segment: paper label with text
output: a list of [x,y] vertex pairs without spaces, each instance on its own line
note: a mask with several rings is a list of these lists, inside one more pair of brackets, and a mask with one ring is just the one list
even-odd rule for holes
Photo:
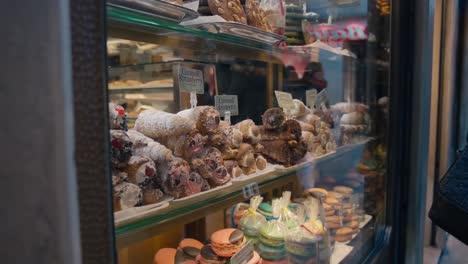
[[291,110],[295,108],[295,107],[292,96],[290,93],[279,91],[275,91],[275,95],[279,106],[284,109]]
[[317,91],[316,89],[311,89],[313,90],[307,90],[306,93],[306,104],[309,108],[313,108],[315,104],[316,101]]
[[215,108],[217,109],[221,116],[225,116],[225,112],[229,111],[231,116],[235,116],[239,115],[238,100],[238,96],[236,95],[216,95],[215,98]]
[[194,92],[198,94],[204,94],[204,89],[203,72],[200,70],[188,68],[181,66],[180,67],[178,73],[178,78],[179,88],[181,92]]
[[328,99],[328,94],[327,89],[323,89],[323,90],[319,92],[316,96],[316,99],[315,104],[317,108],[323,107],[327,105]]
[[230,260],[230,264],[245,264],[249,262],[253,257],[253,252],[254,250],[253,245],[251,241],[248,241],[242,249],[233,256],[232,256]]

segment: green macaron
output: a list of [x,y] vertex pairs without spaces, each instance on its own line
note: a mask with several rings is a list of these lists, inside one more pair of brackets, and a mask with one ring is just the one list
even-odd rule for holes
[[285,258],[286,256],[286,251],[284,247],[274,247],[266,245],[262,243],[261,242],[258,246],[258,251],[262,258],[268,260],[280,260]]

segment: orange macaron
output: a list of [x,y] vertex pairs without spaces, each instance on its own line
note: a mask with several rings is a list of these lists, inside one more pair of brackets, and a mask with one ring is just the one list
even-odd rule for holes
[[232,228],[227,228],[225,229],[219,230],[215,232],[211,235],[211,244],[214,252],[218,255],[224,257],[230,257],[237,253],[245,244],[246,240],[243,232],[240,230]]

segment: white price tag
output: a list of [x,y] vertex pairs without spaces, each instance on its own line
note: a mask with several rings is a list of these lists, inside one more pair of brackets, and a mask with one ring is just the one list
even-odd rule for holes
[[235,116],[239,115],[238,99],[238,95],[216,95],[215,98],[215,107],[221,115],[222,116],[224,116],[225,112],[229,111],[231,116]]
[[313,90],[307,90],[306,93],[306,105],[311,108],[315,108],[314,107],[316,101],[317,91],[316,89],[311,89]]
[[253,241],[248,241],[243,248],[234,255],[232,256],[230,260],[230,264],[245,264],[249,262],[253,257],[253,253],[254,249],[252,242]]
[[226,111],[225,113],[224,111],[224,121],[228,123],[228,125],[231,125],[231,115],[230,111]]
[[197,97],[195,92],[190,92],[190,100],[191,108],[195,108],[197,105]]
[[243,187],[243,195],[245,199],[248,199],[254,196],[260,195],[260,193],[258,183],[252,183]]
[[289,111],[295,108],[295,107],[292,96],[290,93],[278,91],[275,91],[275,95],[278,102],[279,106],[287,111]]
[[324,89],[316,95],[316,99],[315,104],[317,107],[322,107],[323,109],[326,105],[328,101],[328,93],[326,88]]
[[181,66],[179,67],[178,76],[179,90],[182,92],[194,92],[198,94],[204,94],[204,87],[203,72],[200,70],[188,68]]

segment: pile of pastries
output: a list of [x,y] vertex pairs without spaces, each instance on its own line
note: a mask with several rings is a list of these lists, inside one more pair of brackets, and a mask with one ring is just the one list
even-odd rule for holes
[[364,221],[364,215],[359,213],[357,208],[357,204],[350,200],[354,190],[345,186],[335,186],[330,192],[322,188],[313,188],[306,191],[309,194],[322,200],[325,217],[325,221],[329,231],[331,238],[339,242],[345,242],[351,240],[353,235],[357,234],[360,229],[360,222]]
[[221,120],[219,112],[213,106],[200,106],[173,114],[156,110],[146,110],[140,113],[132,130],[126,131],[125,112],[121,106],[110,104],[109,111],[110,115],[111,159],[113,172],[114,202],[116,211],[132,207],[155,203],[162,199],[165,194],[176,199],[199,193],[229,183],[231,179],[243,175],[251,175],[266,168],[267,160],[273,163],[288,166],[296,164],[305,156],[307,149],[301,139],[301,129],[297,121],[286,119],[282,110],[278,108],[269,109],[265,112],[263,126],[258,126],[251,120],[245,120],[233,126]]
[[[162,248],[158,250],[154,257],[153,264],[175,264],[179,263],[194,264],[198,263],[203,264],[224,264],[229,263],[230,259],[246,245],[246,239],[243,232],[240,230],[232,228],[228,228],[215,231],[210,238],[210,242],[205,245],[201,242],[195,239],[189,238],[182,239],[177,248]],[[262,259],[256,251],[253,250],[247,253],[246,258],[247,264],[262,264]]]
[[233,125],[221,120],[219,112],[213,106],[201,106],[181,111],[175,114],[156,110],[144,110],[138,116],[133,129],[127,131],[126,114],[121,106],[110,104],[109,109],[110,117],[111,162],[112,162],[115,211],[158,202],[166,196],[177,199],[189,196],[228,184],[232,179],[245,175],[252,175],[265,169],[269,163],[289,167],[304,161],[308,151],[313,156],[318,157],[335,150],[336,144],[330,125],[300,101],[295,100],[296,109],[286,115],[282,108],[269,108],[262,116],[262,124],[258,125],[248,119]]
[[260,29],[268,32],[272,32],[272,29],[267,20],[265,12],[260,6],[259,1],[255,0],[201,0],[199,4],[198,12],[203,16],[219,15],[227,21],[238,22],[238,23],[247,24]]
[[[336,242],[346,242],[350,240],[359,232],[361,219],[357,217],[353,207],[346,206],[353,192],[348,187],[339,187],[330,192],[320,188],[313,188],[305,191],[305,196],[291,202],[291,192],[283,192],[282,197],[274,199],[270,203],[264,202],[261,196],[252,197],[249,204],[240,204],[235,206],[232,211],[233,215],[228,219],[233,219],[234,223],[227,223],[228,228],[223,229],[213,232],[205,244],[193,239],[187,238],[183,239],[176,248],[162,248],[155,255],[153,264],[163,264],[175,262],[206,263],[213,263],[222,264],[230,262],[230,258],[234,256],[248,244],[252,246],[241,255],[247,255],[247,263],[328,263]],[[326,219],[323,223],[321,219]]]
[[338,103],[330,107],[330,110],[333,116],[334,122],[339,125],[340,132],[339,143],[340,145],[353,144],[361,142],[366,139],[370,132],[371,131],[370,118],[368,111],[369,106],[359,103],[346,103]]
[[332,132],[330,124],[324,121],[323,122],[324,118],[322,118],[313,110],[304,105],[302,101],[295,99],[293,100],[295,107],[291,114],[294,119],[298,121],[301,127],[302,131],[301,138],[306,143],[308,151],[315,157],[324,155],[333,151],[336,150],[337,145],[335,139],[335,137]]

